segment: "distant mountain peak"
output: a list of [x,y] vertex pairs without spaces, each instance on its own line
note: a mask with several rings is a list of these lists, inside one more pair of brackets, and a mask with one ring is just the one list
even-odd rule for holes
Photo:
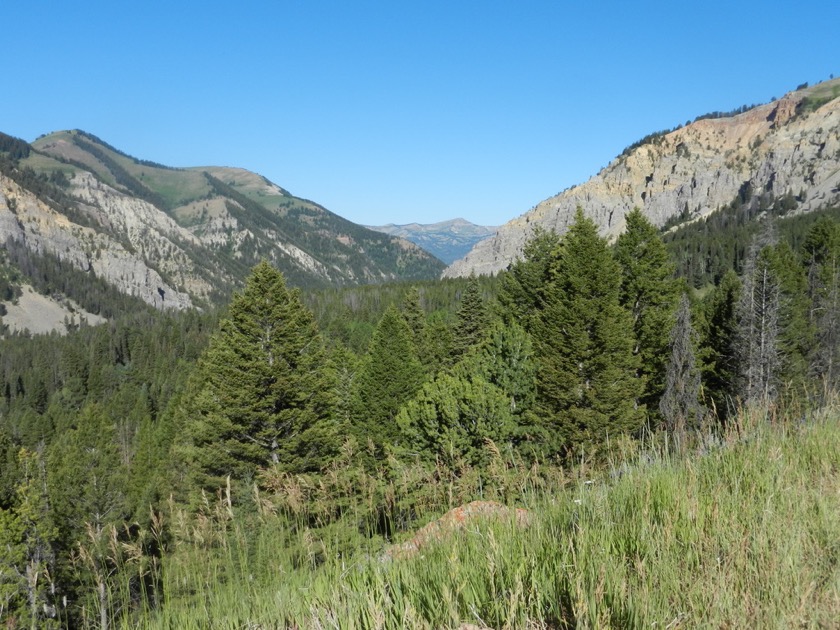
[[383,226],[366,226],[370,229],[406,239],[414,243],[444,262],[450,264],[464,255],[477,243],[493,235],[497,228],[493,226],[482,226],[474,224],[462,218],[457,218],[430,224],[411,223],[407,224],[390,224]]

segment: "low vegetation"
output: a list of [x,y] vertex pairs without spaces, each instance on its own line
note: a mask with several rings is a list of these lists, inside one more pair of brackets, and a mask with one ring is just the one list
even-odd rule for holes
[[[428,521],[450,505],[480,494],[513,501],[528,508],[527,525],[510,518],[479,520],[451,535],[443,535],[411,557],[386,556],[380,539],[366,535],[376,527],[361,497],[343,508],[363,530],[346,534],[306,525],[319,515],[300,511],[299,498],[310,480],[287,479],[235,509],[227,490],[192,516],[174,509],[165,516],[173,523],[169,551],[161,565],[136,568],[160,583],[165,607],[123,617],[125,627],[164,628],[250,627],[351,628],[456,628],[468,623],[480,627],[554,628],[575,627],[831,627],[840,614],[840,568],[837,545],[840,535],[840,407],[831,404],[820,411],[754,409],[741,412],[724,436],[703,435],[680,455],[662,445],[616,453],[609,464],[595,469],[582,465],[565,470],[535,471],[498,459],[493,477],[482,490],[451,471],[401,469],[383,492],[392,493],[392,506],[417,500],[407,489],[425,486],[430,499],[416,513],[417,522]],[[346,459],[331,470],[346,482],[357,473]],[[348,498],[336,485],[320,500],[337,504]],[[131,584],[123,584],[119,593],[128,596]]]

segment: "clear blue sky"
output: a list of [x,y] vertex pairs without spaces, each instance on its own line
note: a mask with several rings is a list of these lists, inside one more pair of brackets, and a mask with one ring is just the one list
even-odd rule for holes
[[840,2],[570,2],[344,1],[186,2],[178,0],[57,2],[8,0],[0,9],[3,56],[0,86],[0,131],[31,140],[53,130],[82,128],[136,157],[176,166],[223,165],[245,167],[356,222],[367,224],[430,222],[461,216],[479,224],[496,225],[518,216],[543,199],[596,173],[627,145],[650,132],[679,124],[700,114],[770,100],[806,81],[813,83],[840,74]]

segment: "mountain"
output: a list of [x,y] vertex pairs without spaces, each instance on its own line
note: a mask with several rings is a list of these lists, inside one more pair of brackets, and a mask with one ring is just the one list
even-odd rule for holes
[[463,219],[459,218],[452,220],[430,224],[413,223],[402,225],[390,224],[383,226],[365,226],[369,229],[405,239],[414,243],[444,262],[450,264],[467,254],[476,243],[494,234],[497,228],[477,225]]
[[766,205],[783,198],[792,206],[790,212],[807,212],[839,202],[840,194],[840,78],[809,87],[805,86],[769,104],[698,117],[694,122],[673,130],[651,134],[628,148],[589,181],[559,193],[502,226],[493,237],[478,243],[468,254],[445,269],[444,278],[493,273],[504,269],[520,255],[524,245],[537,227],[563,233],[572,222],[578,205],[598,224],[602,235],[613,239],[624,230],[624,215],[637,205],[655,225],[664,226],[708,216],[738,198],[747,203]]
[[445,265],[412,243],[355,225],[312,201],[299,198],[261,176],[243,169],[222,167],[171,168],[127,155],[92,135],[75,129],[44,135],[31,144],[0,133],[0,242],[4,243],[0,273],[9,285],[37,284],[44,268],[50,267],[50,281],[37,290],[68,299],[97,315],[104,309],[91,295],[118,295],[160,308],[185,308],[223,302],[240,285],[252,266],[265,257],[283,271],[291,285],[313,287],[435,278]]

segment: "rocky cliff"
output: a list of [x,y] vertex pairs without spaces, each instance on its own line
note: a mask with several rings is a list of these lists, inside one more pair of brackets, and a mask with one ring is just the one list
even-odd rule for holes
[[[180,309],[227,300],[256,263],[265,258],[275,264],[294,286],[323,286],[437,277],[445,265],[409,241],[372,231],[348,221],[313,202],[298,198],[259,175],[239,168],[217,167],[178,169],[130,157],[92,135],[76,130],[47,134],[31,144],[0,133],[0,244],[7,244],[8,253],[0,250],[0,277],[16,277],[19,286],[38,268],[46,265],[25,258],[30,255],[57,259],[58,267],[82,272],[89,304],[92,281],[103,282],[123,295],[134,296],[157,308]],[[28,268],[22,274],[12,268],[23,264]],[[44,291],[55,283],[38,282]]]
[[536,226],[563,233],[572,221],[578,205],[599,225],[602,236],[613,238],[623,231],[625,213],[638,206],[654,224],[661,226],[679,215],[689,220],[704,216],[731,202],[738,194],[783,196],[791,193],[798,198],[797,212],[805,212],[840,201],[840,78],[811,87],[787,94],[784,98],[737,115],[702,119],[668,133],[654,134],[626,151],[591,179],[542,202],[526,213],[502,226],[494,237],[478,243],[469,254],[446,269],[443,277],[467,276],[471,273],[492,274],[505,268],[518,257]]

